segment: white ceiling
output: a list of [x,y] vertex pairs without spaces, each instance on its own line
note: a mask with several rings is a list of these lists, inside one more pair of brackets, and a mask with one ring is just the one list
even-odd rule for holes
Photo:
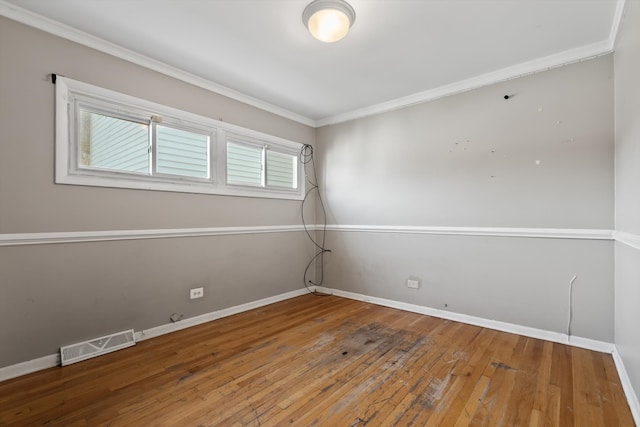
[[593,56],[611,51],[625,0],[348,0],[356,11],[356,20],[348,37],[336,43],[326,44],[311,38],[301,20],[301,14],[309,0],[0,0],[0,14],[119,56],[308,124],[316,126],[387,110]]

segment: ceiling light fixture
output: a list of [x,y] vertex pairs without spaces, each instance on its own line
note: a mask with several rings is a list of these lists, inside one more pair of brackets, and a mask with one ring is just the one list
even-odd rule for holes
[[302,16],[303,22],[310,32],[316,39],[329,43],[337,41],[346,36],[355,19],[355,11],[345,0],[313,0],[304,10]]

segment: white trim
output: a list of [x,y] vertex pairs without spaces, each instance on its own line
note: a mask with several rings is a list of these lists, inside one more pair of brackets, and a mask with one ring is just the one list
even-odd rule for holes
[[[634,417],[638,422],[638,402],[623,364],[613,344],[579,337],[568,337],[564,334],[472,316],[391,300],[323,287],[313,287],[318,291],[342,297],[445,319],[501,331],[550,341],[601,352],[612,353],[621,379],[622,384],[631,406]],[[135,333],[135,342],[142,341],[243,312],[306,294],[308,290],[304,288],[219,310],[177,322],[163,325],[140,331]],[[29,361],[0,368],[0,382],[41,370],[60,365],[60,355],[57,353]]]
[[320,292],[383,306],[426,315],[501,331],[573,346],[606,353],[612,353],[614,350],[614,344],[580,337],[568,336],[563,333],[554,332],[530,327],[457,313],[409,303],[369,296],[361,294],[324,287],[316,287],[315,289]]
[[223,309],[186,319],[173,323],[163,325],[140,331],[135,333],[135,341],[141,341],[194,326],[247,311],[267,305],[282,301],[303,295],[309,292],[307,289],[303,288],[297,290],[247,303]]
[[[301,201],[305,195],[299,191],[304,185],[303,178],[299,178],[300,187],[291,191],[282,190],[272,187],[254,187],[229,184],[222,184],[220,180],[216,186],[209,183],[196,183],[192,181],[178,182],[165,181],[152,177],[137,178],[131,175],[109,176],[105,173],[101,175],[95,171],[69,173],[65,174],[64,170],[57,169],[56,184],[127,189],[188,193],[246,197]],[[223,170],[224,168],[217,168]]]
[[[97,231],[24,233],[14,233],[0,234],[0,246],[13,246],[46,244],[92,242],[126,240],[231,235],[294,232],[304,231],[304,225],[276,225],[274,226],[250,226],[162,229],[117,230]],[[473,227],[443,227],[409,226],[351,225],[333,225],[327,225],[327,231],[365,232],[411,234],[514,237],[605,240],[611,240],[612,230],[586,229],[549,229],[527,228]],[[323,225],[307,225],[308,230],[323,230]]]
[[608,40],[603,41],[557,53],[474,77],[407,96],[369,106],[348,112],[330,116],[317,120],[309,118],[242,93],[125,48],[4,1],[0,0],[0,14],[14,20],[60,37],[64,38],[188,83],[235,100],[311,127],[321,127],[391,111],[508,80],[595,57],[609,53],[613,50],[619,29],[624,9],[625,0],[618,0]]
[[0,368],[0,382],[28,374],[60,365],[60,354],[56,353],[28,361]]
[[0,15],[35,28],[108,54],[146,68],[232,99],[308,126],[314,126],[316,122],[309,118],[253,97],[190,73],[105,40],[7,2],[0,0]]
[[[226,169],[226,136],[229,131],[238,137],[255,139],[271,150],[283,153],[298,153],[303,144],[177,109],[61,76],[58,76],[56,82],[56,105],[55,184],[64,184],[136,189],[256,197],[297,200],[303,200],[305,191],[304,169],[296,166],[296,188],[280,188],[267,186],[253,187],[227,184],[224,173]],[[207,134],[210,138],[208,146],[211,177],[206,179],[158,174],[156,170],[147,170],[148,174],[131,173],[124,171],[108,171],[95,168],[82,168],[78,163],[77,155],[79,143],[77,117],[82,104],[87,108],[114,114],[116,118],[120,114],[153,122],[152,118],[158,116],[170,126],[196,130]]]
[[619,353],[619,351],[616,347],[612,354],[613,358],[622,386],[624,392],[636,425],[640,425],[640,403],[627,372],[623,361]]
[[[218,319],[289,299],[308,293],[307,289],[304,288],[269,297],[219,310],[195,317],[182,320],[175,323],[167,324],[137,332],[136,331],[134,336],[136,342],[141,341]],[[60,366],[61,362],[59,353],[24,362],[0,368],[0,382],[52,367]]]
[[99,104],[112,103],[119,107],[135,110],[137,114],[148,116],[155,115],[166,116],[174,122],[193,126],[202,130],[212,127],[230,132],[241,138],[246,137],[253,138],[267,145],[275,144],[297,152],[304,144],[280,137],[194,113],[155,102],[81,81],[62,75],[57,75],[56,82],[56,90],[60,89],[63,93],[61,97],[62,105],[68,102],[69,92],[74,96],[89,97]]
[[559,67],[610,53],[614,50],[621,24],[626,0],[617,0],[616,6],[609,36],[607,40],[568,50],[477,76],[399,98],[343,113],[326,117],[315,121],[315,128],[344,122],[387,112],[430,101],[471,90]]
[[632,233],[625,232],[619,231],[613,231],[613,237],[616,241],[624,244],[635,249],[640,250],[640,235]]
[[547,56],[470,78],[403,97],[320,119],[315,122],[316,127],[336,124],[387,112],[434,100],[517,78],[582,61],[610,53],[612,51],[609,41],[602,41]]
[[303,225],[276,225],[273,226],[214,227],[202,228],[122,230],[96,231],[68,232],[30,233],[20,233],[0,234],[0,246],[13,246],[46,244],[92,242],[147,239],[213,236],[293,232],[305,231]]
[[614,50],[616,45],[621,24],[624,13],[626,0],[618,0],[617,2],[612,25],[609,37],[609,41],[611,50]]
[[378,225],[347,225],[327,224],[327,230],[332,231],[364,232],[385,233],[414,234],[454,235],[473,236],[521,237],[540,238],[577,239],[602,240],[612,240],[612,230],[606,229],[571,229],[549,228],[520,228],[498,227],[458,227],[436,226],[400,226]]

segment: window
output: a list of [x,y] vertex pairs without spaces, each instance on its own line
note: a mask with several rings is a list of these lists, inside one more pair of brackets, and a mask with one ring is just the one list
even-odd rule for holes
[[298,153],[303,144],[293,142],[111,91],[62,77],[56,78],[56,183],[141,189],[293,199],[302,199],[304,193],[302,172],[298,165]]
[[91,168],[140,173],[149,173],[149,125],[129,119],[112,117],[80,108],[78,112],[79,146],[79,168],[91,169]]
[[227,152],[227,184],[245,185],[270,189],[296,189],[298,183],[297,178],[297,164],[298,158],[297,153],[272,147],[267,144],[261,145],[233,138],[227,140],[226,148]]
[[263,165],[264,161],[263,159],[264,155],[262,147],[237,142],[227,141],[227,183],[262,187],[264,184],[263,176],[264,172]]
[[210,146],[209,135],[163,126],[155,126],[155,166],[156,173],[204,179],[209,179],[210,175],[209,166],[210,162],[209,147]]
[[297,186],[296,174],[297,176],[297,163],[298,159],[297,155],[278,152],[279,151],[268,150],[266,153],[266,187],[293,188],[294,190]]

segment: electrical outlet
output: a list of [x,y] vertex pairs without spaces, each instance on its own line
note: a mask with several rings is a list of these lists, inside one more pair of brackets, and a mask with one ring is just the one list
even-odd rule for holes
[[196,288],[190,289],[190,299],[196,299],[201,298],[204,296],[204,292],[202,287],[198,288]]
[[415,289],[419,289],[420,284],[419,280],[411,279],[407,279],[406,285],[408,288]]

